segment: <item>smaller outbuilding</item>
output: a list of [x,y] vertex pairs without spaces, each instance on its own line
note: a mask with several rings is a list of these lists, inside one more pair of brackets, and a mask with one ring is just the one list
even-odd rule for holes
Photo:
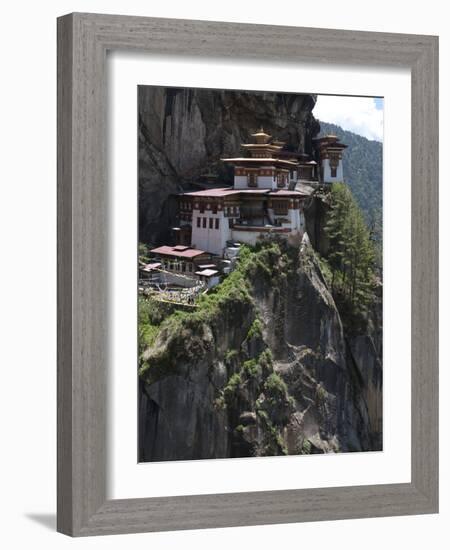
[[212,255],[209,253],[202,250],[183,245],[171,246],[164,245],[153,249],[150,251],[154,256],[159,258],[161,265],[161,269],[168,271],[189,275],[193,275],[196,270],[200,269],[200,265],[202,265],[210,262]]
[[200,280],[204,282],[208,289],[209,289],[215,286],[220,283],[220,278],[219,271],[215,269],[205,269],[194,272]]

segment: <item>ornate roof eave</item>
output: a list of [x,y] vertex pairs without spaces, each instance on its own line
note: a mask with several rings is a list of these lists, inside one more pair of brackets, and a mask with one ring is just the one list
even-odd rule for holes
[[240,147],[252,149],[250,148],[264,149],[277,150],[277,151],[282,149],[283,147],[279,145],[270,144],[266,143],[248,143],[246,144],[242,143]]
[[294,167],[298,167],[298,162],[291,161],[277,158],[265,158],[243,157],[239,157],[237,158],[221,158],[220,160],[224,162],[235,163],[240,163],[247,164],[245,163],[256,164],[285,164]]
[[347,145],[340,143],[335,143],[331,144],[324,144],[319,148],[328,150],[339,149],[344,149],[348,147]]

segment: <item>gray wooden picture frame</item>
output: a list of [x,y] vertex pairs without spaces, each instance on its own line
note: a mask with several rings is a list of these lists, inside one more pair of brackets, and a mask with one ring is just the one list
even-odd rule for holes
[[[57,531],[75,536],[252,525],[430,513],[438,512],[438,37],[350,31],[75,13],[58,18],[58,425],[58,480]],[[412,476],[411,483],[135,499],[107,500],[106,411],[108,348],[107,258],[108,250],[108,188],[105,138],[107,93],[106,51],[126,49],[159,54],[250,58],[266,60],[401,67],[410,68],[412,76],[412,389],[411,401],[412,427]]]

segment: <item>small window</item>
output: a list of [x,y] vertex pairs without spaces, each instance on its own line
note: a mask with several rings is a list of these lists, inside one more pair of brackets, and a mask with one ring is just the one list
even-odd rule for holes
[[207,219],[205,216],[203,219],[203,228],[206,228],[206,223]]
[[276,215],[287,215],[288,213],[288,201],[284,200],[276,200],[278,201],[274,201],[273,208],[275,216]]
[[215,229],[218,230],[219,228],[219,220],[220,222],[219,218],[216,218],[215,221]]
[[248,186],[252,187],[256,187],[257,185],[257,177],[256,173],[250,172],[248,175]]
[[337,175],[337,168],[335,167],[331,167],[331,177],[335,178]]
[[285,175],[282,173],[278,173],[277,176],[277,186],[280,187],[284,187],[285,185]]
[[199,217],[197,217],[197,227],[200,227],[201,223],[201,218]]
[[214,222],[213,218],[209,218],[209,229],[213,229],[213,222]]

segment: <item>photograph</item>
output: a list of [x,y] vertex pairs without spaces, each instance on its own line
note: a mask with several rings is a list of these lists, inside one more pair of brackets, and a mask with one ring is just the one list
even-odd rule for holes
[[138,274],[138,462],[379,451],[383,450],[382,379],[382,182],[383,98],[149,86],[138,86],[138,202],[139,224]]

